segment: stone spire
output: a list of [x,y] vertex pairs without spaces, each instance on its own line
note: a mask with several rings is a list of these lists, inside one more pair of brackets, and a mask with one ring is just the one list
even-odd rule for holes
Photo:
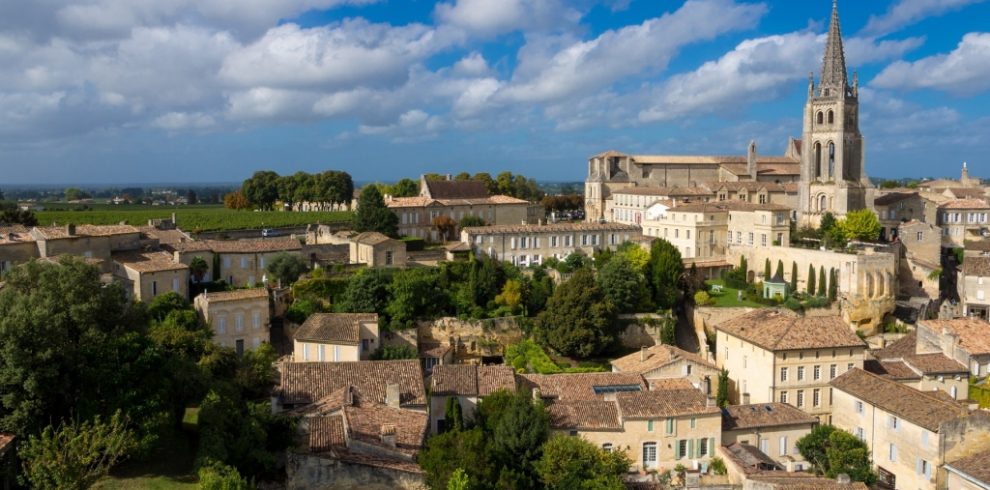
[[821,90],[820,95],[825,95],[824,89],[829,89],[830,95],[844,95],[847,91],[848,86],[847,79],[847,74],[842,41],[839,15],[837,5],[837,0],[833,0],[833,8],[823,62],[820,83]]

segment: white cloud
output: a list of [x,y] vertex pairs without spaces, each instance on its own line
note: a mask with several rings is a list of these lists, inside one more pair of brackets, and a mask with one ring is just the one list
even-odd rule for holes
[[204,129],[214,126],[216,122],[212,115],[201,113],[189,113],[171,112],[156,118],[152,123],[152,127],[173,131],[188,129]]
[[882,16],[871,15],[861,34],[869,36],[880,36],[895,32],[906,26],[910,25],[927,17],[937,16],[953,10],[959,9],[972,4],[980,3],[987,0],[897,0]]
[[871,83],[882,88],[915,89],[935,89],[962,95],[974,94],[990,89],[990,33],[967,33],[951,53],[931,56],[912,62],[898,61],[885,68]]
[[227,118],[234,120],[296,120],[312,118],[312,109],[318,98],[317,94],[309,92],[263,87],[258,87],[232,93],[228,97]]
[[469,54],[454,64],[452,71],[455,75],[470,76],[484,76],[489,74],[491,70],[484,56],[475,51]]
[[366,135],[391,137],[392,141],[402,143],[420,141],[436,137],[438,132],[443,126],[442,120],[436,116],[432,116],[422,110],[414,109],[402,114],[394,124],[380,126],[360,125],[358,129],[361,134]]
[[487,37],[514,31],[554,31],[569,28],[578,23],[581,17],[580,12],[568,6],[561,0],[456,0],[452,3],[438,3],[435,8],[435,16],[440,22],[463,29],[467,34],[477,37]]

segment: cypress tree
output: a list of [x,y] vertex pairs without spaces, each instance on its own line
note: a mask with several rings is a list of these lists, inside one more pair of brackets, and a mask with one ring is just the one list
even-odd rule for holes
[[729,391],[729,382],[728,371],[724,368],[719,372],[717,387],[716,402],[719,407],[726,407],[729,403],[728,397]]
[[809,264],[808,274],[807,281],[807,292],[809,296],[813,296],[816,292],[815,270],[812,264]]
[[828,292],[829,300],[834,302],[837,297],[837,283],[838,277],[836,269],[830,269],[830,275]]
[[825,271],[824,266],[820,266],[817,295],[823,298],[826,294],[826,288],[827,288]]
[[779,276],[782,278],[784,277],[784,273],[783,264],[782,260],[778,260],[777,266],[776,269],[775,276]]
[[792,293],[797,292],[798,280],[799,279],[798,274],[798,267],[796,261],[792,261],[792,269],[791,274],[790,289]]
[[463,429],[463,423],[462,408],[458,399],[456,396],[450,396],[447,400],[445,408],[445,420],[447,425],[447,429],[450,430],[459,431]]
[[764,275],[764,280],[769,280],[771,276],[770,277],[771,267],[771,263],[769,258],[767,258],[765,262]]

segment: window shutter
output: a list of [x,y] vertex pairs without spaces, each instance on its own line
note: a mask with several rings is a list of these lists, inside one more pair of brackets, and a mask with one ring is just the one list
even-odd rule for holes
[[715,449],[714,444],[715,438],[708,438],[707,443],[708,441],[708,457],[715,457]]
[[695,457],[697,458],[701,457],[702,452],[702,448],[705,443],[705,439],[702,438],[697,440],[695,447]]
[[516,238],[514,237],[513,236],[510,240],[510,247],[511,249],[515,249],[516,247]]
[[687,457],[692,458],[694,457],[694,442],[696,442],[692,439],[688,439],[690,440],[687,440]]
[[[679,460],[680,459],[682,455],[680,453],[680,442],[678,439],[675,443],[674,452],[675,460]],[[919,464],[919,474],[920,472],[920,462]]]
[[916,473],[920,475],[922,473],[921,460],[922,459],[918,458],[916,460]]

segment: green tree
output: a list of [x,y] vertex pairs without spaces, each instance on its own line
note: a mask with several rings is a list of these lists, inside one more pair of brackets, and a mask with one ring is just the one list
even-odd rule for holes
[[380,192],[375,186],[366,186],[362,191],[358,200],[358,208],[355,216],[354,227],[356,231],[361,232],[377,231],[393,238],[398,237],[398,217],[388,209]]
[[556,434],[543,445],[541,458],[535,464],[536,472],[545,488],[553,490],[591,489],[598,490],[621,490],[626,488],[623,482],[623,478],[631,463],[623,451],[607,452],[583,438]]
[[[514,393],[500,392],[487,398],[479,403],[476,417],[490,430],[492,455],[501,468],[499,480],[511,482],[515,487],[535,488],[536,478],[533,463],[541,458],[543,444],[550,435],[549,416],[541,401],[534,402],[527,390],[520,390]],[[499,408],[493,411],[493,407]]]
[[546,309],[537,316],[535,323],[537,336],[543,344],[549,346],[564,355],[583,357],[589,357],[600,352],[613,341],[615,316],[614,307],[598,287],[590,270],[583,268],[575,272],[572,277],[557,288],[548,302]]
[[624,255],[617,255],[598,269],[598,283],[604,295],[615,305],[617,312],[622,313],[628,313],[635,312],[644,302],[643,292],[647,290],[646,279]]
[[267,265],[266,270],[271,276],[277,280],[280,286],[284,285],[287,286],[296,282],[302,274],[309,269],[303,258],[298,255],[281,252],[272,259]]
[[92,197],[87,193],[78,188],[72,187],[64,189],[64,196],[66,201],[75,201]]
[[22,461],[22,484],[41,490],[88,489],[107,473],[111,468],[124,459],[135,449],[136,441],[134,432],[128,428],[123,416],[118,412],[107,421],[97,417],[91,422],[64,422],[56,428],[48,426],[38,436],[30,436],[19,449],[18,454]]
[[472,481],[482,485],[496,480],[498,476],[498,468],[493,459],[490,443],[490,435],[481,427],[475,427],[469,430],[457,432],[452,431],[430,437],[417,457],[417,461],[424,472],[427,485],[431,488],[438,489],[447,488],[450,481],[454,479],[454,474],[460,471]]
[[676,321],[672,318],[666,318],[662,320],[661,331],[661,343],[665,345],[672,345],[676,346]]
[[389,192],[392,197],[410,197],[417,196],[420,190],[419,182],[408,178],[403,178],[391,186]]
[[391,360],[414,359],[418,359],[418,352],[416,348],[408,345],[388,345],[380,347],[371,357],[375,360]]
[[483,218],[479,216],[468,215],[461,219],[458,225],[460,229],[471,227],[477,227],[484,226],[487,224]]
[[447,304],[446,292],[440,285],[437,269],[414,268],[400,271],[394,274],[392,281],[387,287],[390,299],[385,308],[386,313],[390,320],[390,326],[394,329],[402,329],[412,327],[415,320],[432,316],[436,313],[443,311]]
[[445,410],[445,419],[448,430],[461,431],[464,427],[464,423],[461,405],[457,396],[451,396],[447,398]]
[[650,253],[638,244],[634,242],[625,242],[617,248],[617,254],[625,257],[636,270],[641,273],[645,273],[645,272],[650,260]]
[[790,290],[793,292],[797,292],[798,282],[799,279],[798,274],[798,267],[796,261],[792,261],[792,266],[790,284]]
[[764,274],[764,280],[769,280],[771,277],[771,263],[769,258],[768,257],[765,261]]
[[241,192],[251,205],[259,209],[267,210],[271,210],[279,196],[278,186],[280,177],[276,172],[270,171],[257,171],[249,178],[242,183]]
[[449,490],[470,490],[470,479],[463,469],[457,468],[452,474],[448,481],[446,489]]
[[521,304],[523,299],[523,286],[520,280],[514,279],[510,279],[505,282],[502,292],[495,297],[495,303],[508,309],[510,313],[515,313]]
[[816,286],[816,275],[815,270],[812,264],[809,264],[807,284],[807,295],[811,296],[815,295],[817,291]]
[[875,213],[869,209],[861,209],[847,213],[845,219],[838,224],[846,240],[876,241],[879,237],[881,226]]
[[838,276],[835,268],[830,269],[828,289],[828,296],[830,301],[835,301],[837,297],[838,285]]
[[729,403],[729,372],[724,368],[719,372],[717,384],[717,389],[716,402],[719,407],[726,407]]
[[830,425],[821,425],[816,427],[807,435],[798,440],[796,445],[801,455],[812,465],[816,473],[824,475],[829,478],[834,478],[841,474],[846,474],[855,481],[860,481],[870,485],[876,481],[876,476],[872,469],[869,450],[865,442],[846,432]]
[[827,292],[827,285],[825,271],[824,266],[820,266],[817,287],[817,296],[825,297]]
[[199,256],[196,256],[190,261],[189,266],[191,276],[195,282],[203,282],[209,269],[209,265],[207,264],[206,260]]
[[391,274],[387,269],[374,268],[361,270],[358,274],[351,278],[342,294],[334,305],[334,310],[338,312],[373,313],[384,314],[385,308],[388,303],[388,286],[391,281]]
[[648,276],[650,280],[655,302],[659,308],[669,309],[675,306],[680,296],[679,285],[681,277],[684,271],[681,255],[677,248],[665,240],[659,238],[653,242],[650,253],[649,272]]
[[782,278],[784,277],[784,268],[782,260],[778,260],[777,266],[776,269],[775,276],[778,276]]
[[821,217],[819,229],[823,232],[827,232],[833,228],[837,223],[835,216],[831,212],[827,212]]
[[2,196],[0,196],[0,225],[12,225],[19,224],[25,226],[35,226],[39,223],[33,212],[29,210],[23,210],[18,206],[16,202],[2,200]]
[[163,320],[167,316],[174,311],[190,310],[190,303],[185,297],[175,292],[169,292],[155,297],[148,305],[148,315],[155,320]]
[[480,181],[484,183],[489,194],[493,195],[498,193],[498,186],[497,182],[493,179],[489,173],[484,172],[475,173],[472,177],[472,180]]
[[200,490],[252,490],[254,487],[247,480],[243,479],[237,469],[233,467],[219,463],[214,463],[202,466],[198,472]]

